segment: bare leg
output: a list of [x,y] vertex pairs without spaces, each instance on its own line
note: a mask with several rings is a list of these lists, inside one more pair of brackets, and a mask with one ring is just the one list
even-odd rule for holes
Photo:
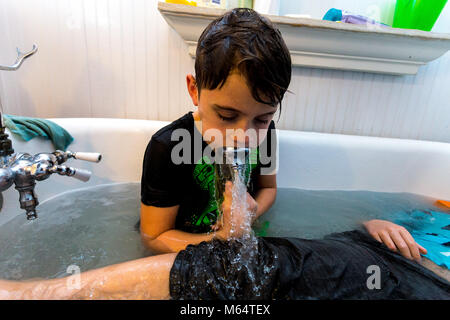
[[448,269],[439,266],[430,260],[424,257],[422,257],[420,264],[424,267],[430,270],[436,274],[437,275],[445,279],[450,282],[450,272]]
[[169,291],[169,276],[176,254],[164,254],[135,260],[81,273],[77,283],[76,275],[58,279],[31,281],[10,281],[0,280],[0,299],[166,299],[170,298]]

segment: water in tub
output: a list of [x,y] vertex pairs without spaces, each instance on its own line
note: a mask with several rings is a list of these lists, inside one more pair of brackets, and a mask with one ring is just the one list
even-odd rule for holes
[[[140,196],[140,186],[138,183],[106,185],[66,193],[44,202],[38,207],[39,219],[28,222],[20,208],[16,217],[0,227],[0,278],[8,279],[52,278],[66,276],[75,270],[73,266],[79,267],[83,271],[151,255],[141,244],[139,232],[134,228],[139,216]],[[363,191],[317,191],[279,188],[275,205],[255,223],[254,228],[268,236],[290,236],[306,238],[319,238],[327,234],[360,228],[360,221],[374,218],[392,220],[402,215],[406,220],[412,211],[445,211],[434,206],[435,199],[417,195],[402,193],[379,193]],[[251,258],[251,250],[240,254]],[[237,192],[233,197],[238,197],[243,192]],[[251,248],[252,238],[247,239]]]

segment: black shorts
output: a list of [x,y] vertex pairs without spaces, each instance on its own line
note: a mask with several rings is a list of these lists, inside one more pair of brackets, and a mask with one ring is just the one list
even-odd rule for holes
[[209,243],[204,242],[196,246],[190,245],[177,255],[170,273],[170,292],[172,299],[225,299],[236,300],[259,299],[450,299],[450,283],[417,263],[409,260],[392,251],[363,232],[351,231],[330,235],[320,240],[311,240],[292,238],[256,238],[252,253],[239,241],[222,242],[216,239]]

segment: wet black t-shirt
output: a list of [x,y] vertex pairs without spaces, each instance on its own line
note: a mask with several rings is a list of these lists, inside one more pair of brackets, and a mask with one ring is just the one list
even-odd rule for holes
[[[202,137],[195,125],[193,116],[190,112],[159,130],[152,137],[146,149],[144,157],[141,185],[141,200],[144,205],[159,207],[168,207],[180,205],[177,216],[175,228],[184,231],[194,233],[202,233],[211,231],[211,227],[215,222],[219,213],[215,196],[215,170],[213,165],[205,155],[212,153],[204,150],[209,147]],[[254,195],[254,182],[256,175],[260,173],[262,168],[275,168],[276,152],[272,152],[275,130],[274,121],[269,124],[269,130],[265,139],[256,152],[264,145],[264,151],[270,158],[270,163],[262,164],[259,156],[252,167],[249,192]],[[175,163],[172,159],[172,151],[185,159],[190,158],[191,161],[184,161],[184,163]],[[190,147],[190,154],[185,154],[180,142],[187,143]],[[195,141],[201,142],[201,148],[195,148]],[[195,150],[202,150],[200,154]],[[172,142],[173,133],[175,138]]]

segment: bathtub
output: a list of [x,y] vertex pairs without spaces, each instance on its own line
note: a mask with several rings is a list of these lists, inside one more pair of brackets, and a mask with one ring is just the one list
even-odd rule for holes
[[[279,187],[291,187],[314,190],[362,190],[384,192],[406,192],[444,199],[450,199],[450,144],[444,143],[399,139],[279,130],[279,163],[277,183]],[[76,140],[68,147],[72,151],[99,152],[103,155],[102,161],[97,164],[72,159],[65,164],[92,171],[92,178],[87,182],[82,182],[69,177],[54,175],[45,181],[37,182],[35,191],[41,203],[62,193],[97,185],[126,182],[140,182],[143,154],[152,134],[169,122],[161,121],[85,118],[62,118],[52,120],[69,131]],[[0,215],[0,225],[19,214],[25,218],[25,212],[20,209],[17,191],[12,187],[3,193],[4,202]],[[54,151],[53,146],[49,141],[39,138],[24,142],[8,132],[16,152],[26,152],[31,154]]]

